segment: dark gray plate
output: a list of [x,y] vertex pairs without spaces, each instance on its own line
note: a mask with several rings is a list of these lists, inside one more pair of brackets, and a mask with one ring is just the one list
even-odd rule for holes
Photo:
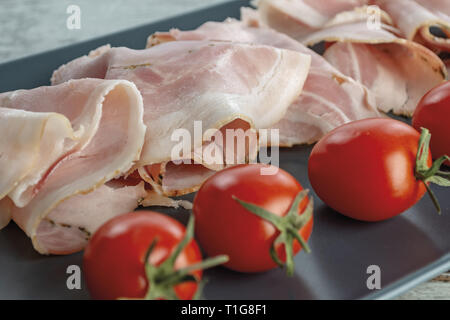
[[[315,226],[310,242],[312,254],[301,252],[296,258],[296,272],[294,278],[287,278],[282,270],[275,270],[261,274],[241,274],[218,268],[205,272],[209,282],[205,289],[205,298],[210,299],[336,299],[391,298],[416,285],[450,269],[450,193],[442,188],[434,188],[443,208],[442,217],[436,214],[430,200],[426,197],[415,207],[399,217],[380,223],[364,223],[349,219],[331,210],[315,197]],[[0,299],[84,299],[90,297],[83,284],[82,290],[68,290],[66,286],[66,268],[71,264],[82,265],[82,254],[58,257],[44,257],[34,251],[28,238],[13,223],[0,233]],[[163,31],[173,27],[191,29],[209,20],[221,21],[229,16],[238,18],[240,6],[248,5],[248,1],[237,1],[214,7],[63,48],[0,65],[0,92],[23,88],[31,88],[48,84],[52,71],[60,65],[106,43],[116,46],[127,46],[133,48],[144,48],[147,36],[156,30]],[[307,162],[310,146],[281,150],[281,167],[295,176],[305,187],[310,188],[307,173]],[[366,281],[369,276],[366,272],[368,265],[378,265],[381,269],[382,290],[371,291],[367,289]],[[160,210],[186,222],[188,212],[182,210],[161,209]]]

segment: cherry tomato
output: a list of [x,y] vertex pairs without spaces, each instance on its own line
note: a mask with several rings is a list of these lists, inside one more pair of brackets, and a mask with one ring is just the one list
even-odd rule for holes
[[421,199],[425,193],[427,187],[424,182],[433,182],[434,177],[429,170],[431,163],[431,155],[426,150],[426,137],[424,136],[420,160],[416,161],[416,156],[419,149],[419,140],[421,136],[414,128],[402,122],[396,120],[379,118],[356,121],[342,126],[330,132],[317,143],[313,149],[309,159],[308,170],[310,181],[315,192],[330,207],[347,216],[358,220],[369,221],[378,221],[387,219],[397,215],[408,209]]
[[[429,129],[431,136],[431,142],[430,144],[433,157],[438,158],[445,155],[450,155],[450,81],[447,81],[428,92],[420,101],[415,111],[413,118],[413,125],[418,131],[423,127]],[[445,163],[450,167],[450,162],[448,161]]]
[[[188,232],[183,225],[177,221],[160,213],[149,211],[139,211],[119,216],[111,220],[99,228],[87,245],[84,255],[84,271],[89,291],[94,299],[142,298],[169,299],[173,298],[186,299],[192,299],[197,291],[197,283],[193,281],[185,282],[180,280],[177,285],[167,288],[164,284],[165,279],[176,274],[184,268],[202,261],[200,250],[195,240],[191,239],[187,234],[192,227],[192,222],[188,227]],[[196,270],[186,274],[199,280],[202,275],[202,270]],[[177,247],[182,248],[178,255],[174,253]],[[184,238],[186,243],[181,244]],[[171,264],[169,259],[173,259]]]
[[[196,229],[196,238],[208,255],[226,254],[230,260],[224,266],[233,270],[243,272],[259,272],[268,270],[280,265],[287,264],[288,274],[293,274],[293,263],[292,256],[302,250],[299,241],[303,242],[302,246],[307,248],[306,242],[311,235],[313,223],[312,214],[312,201],[306,197],[302,187],[292,176],[282,169],[259,164],[241,165],[228,168],[212,176],[202,185],[195,198],[193,209],[197,224]],[[266,219],[258,215],[262,210],[267,215]],[[286,237],[287,241],[282,241],[281,233]],[[286,232],[287,224],[291,229]]]

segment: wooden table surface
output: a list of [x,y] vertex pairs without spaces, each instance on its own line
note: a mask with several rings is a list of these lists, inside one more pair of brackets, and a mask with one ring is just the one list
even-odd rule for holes
[[[39,1],[31,0],[1,0],[0,5],[0,63],[35,53],[41,52],[62,46],[150,22],[197,9],[209,5],[227,2],[227,0],[126,0],[93,1],[89,0],[43,0]],[[446,273],[435,279],[421,285],[397,298],[398,299],[450,299],[450,273]],[[77,4],[81,10],[81,30],[70,30],[66,28],[66,21],[69,16],[66,12],[68,5]]]

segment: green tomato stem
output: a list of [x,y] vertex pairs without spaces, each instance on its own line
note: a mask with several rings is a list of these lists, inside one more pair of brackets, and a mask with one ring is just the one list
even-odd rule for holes
[[183,250],[190,242],[193,238],[194,232],[194,216],[191,214],[183,240],[177,245],[169,257],[158,266],[152,265],[149,261],[150,256],[157,244],[158,240],[157,238],[154,239],[148,249],[145,256],[145,271],[148,283],[148,290],[145,299],[150,300],[162,299],[171,300],[178,300],[174,287],[179,284],[186,282],[196,282],[198,285],[195,297],[200,297],[203,284],[195,276],[189,273],[194,271],[207,269],[228,262],[228,257],[224,255],[217,256],[213,258],[209,258],[195,264],[179,269],[175,269],[174,265],[178,257]]
[[430,146],[431,135],[428,129],[422,127],[416,159],[416,170],[415,175],[416,179],[422,181],[438,213],[441,214],[441,208],[436,196],[428,184],[433,183],[445,187],[450,187],[450,172],[445,172],[440,170],[445,161],[450,161],[450,157],[446,155],[442,156],[432,163],[431,167],[428,166],[428,160],[430,152],[429,144]]
[[[280,233],[279,235],[271,245],[269,254],[274,262],[281,267],[286,267],[288,276],[292,276],[294,272],[293,245],[293,241],[297,240],[303,249],[308,253],[311,251],[307,243],[298,232],[313,218],[313,199],[310,197],[307,207],[301,215],[298,214],[299,205],[306,196],[307,198],[308,190],[302,190],[296,197],[287,214],[282,217],[276,215],[254,204],[243,201],[234,196],[231,197],[247,210],[264,220],[270,222]],[[277,244],[283,244],[286,252],[286,263],[282,262],[277,253],[276,248]]]

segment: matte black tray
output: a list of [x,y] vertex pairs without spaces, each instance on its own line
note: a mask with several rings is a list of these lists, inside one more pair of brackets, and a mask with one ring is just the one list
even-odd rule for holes
[[[204,293],[205,299],[338,299],[391,298],[422,282],[450,269],[450,191],[435,187],[436,194],[440,198],[443,209],[442,217],[436,214],[430,200],[426,197],[415,207],[399,217],[380,223],[364,223],[349,219],[331,210],[315,196],[315,225],[310,241],[312,251],[309,255],[303,252],[296,256],[296,272],[293,278],[286,277],[284,271],[279,269],[260,274],[240,274],[221,268],[207,271],[206,276],[209,280]],[[147,36],[155,31],[164,31],[173,27],[192,29],[209,20],[221,21],[228,17],[238,17],[240,6],[248,5],[248,1],[236,1],[128,30],[0,65],[0,92],[47,85],[52,72],[57,67],[106,43],[116,46],[125,46],[133,48],[144,48]],[[84,285],[82,290],[68,290],[66,286],[66,268],[71,264],[82,265],[82,253],[66,256],[41,256],[33,250],[30,240],[13,223],[0,232],[0,299],[88,299],[89,295]],[[310,188],[307,173],[307,160],[311,147],[298,147],[281,150],[281,167],[295,176],[306,188]],[[366,270],[369,265],[380,265],[382,290],[367,290],[366,282],[368,277]],[[154,208],[186,222],[188,211]]]

